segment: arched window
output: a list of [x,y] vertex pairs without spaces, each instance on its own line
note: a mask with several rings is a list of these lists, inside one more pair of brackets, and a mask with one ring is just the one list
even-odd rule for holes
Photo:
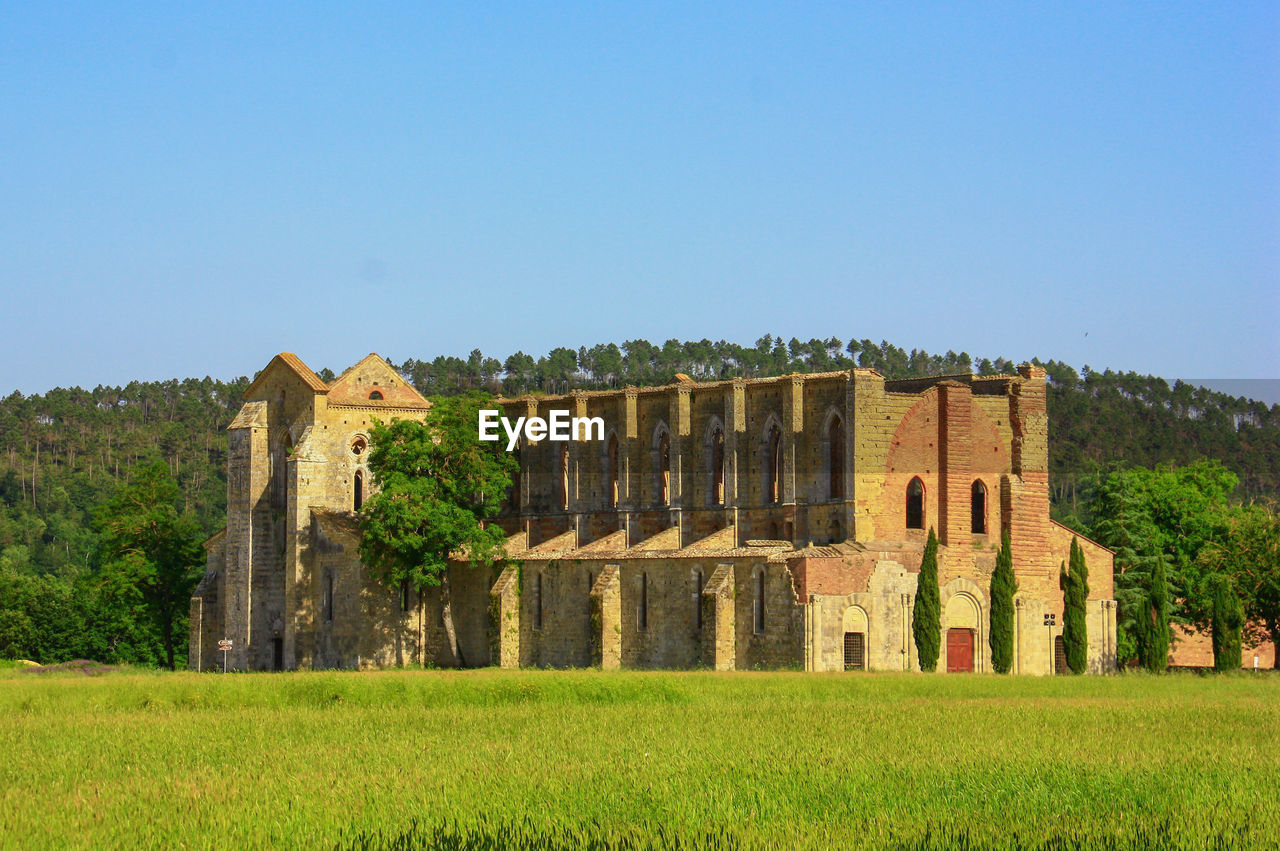
[[559,453],[559,483],[558,496],[560,509],[567,510],[568,506],[569,488],[569,458],[567,445],[561,445]]
[[765,632],[765,574],[764,569],[760,567],[755,574],[754,579],[753,622],[754,633],[759,634]]
[[839,518],[832,518],[828,528],[828,537],[830,543],[838,543],[844,539],[843,528],[842,524]]
[[287,461],[292,453],[293,446],[290,432],[286,428],[278,442],[275,450],[271,455],[271,499],[274,509],[283,512],[287,507],[288,476],[287,471]]
[[516,447],[513,452],[515,464],[515,468],[512,474],[512,484],[507,493],[507,499],[509,508],[514,511],[518,511],[520,507],[521,497],[521,459],[520,448]]
[[364,494],[363,491],[363,474],[361,470],[357,470],[354,475],[353,482],[353,506],[355,511],[360,511],[363,503]]
[[401,583],[401,598],[400,603],[402,612],[407,612],[409,609],[409,583],[405,581]]
[[781,428],[774,422],[767,433],[765,450],[764,479],[764,495],[766,503],[776,503],[780,501],[781,495]]
[[642,572],[640,576],[639,600],[637,612],[637,630],[642,631],[647,630],[647,607],[648,600],[647,577],[647,573]]
[[331,572],[326,575],[325,580],[323,604],[324,615],[326,622],[332,622],[334,618],[334,574]]
[[608,508],[617,508],[619,499],[619,449],[617,435],[611,432],[608,440],[606,458],[606,496]]
[[844,457],[845,441],[843,423],[839,416],[834,416],[831,421],[828,429],[829,495],[830,500],[839,500],[844,498]]
[[372,401],[379,401],[384,399],[383,395],[379,390],[375,390],[370,392],[368,399]]
[[660,505],[670,505],[670,435],[664,428],[659,438],[658,449],[659,481],[659,499]]
[[709,452],[711,464],[711,476],[709,500],[711,505],[722,505],[725,501],[724,489],[725,475],[725,444],[723,428],[716,424],[711,434]]
[[543,578],[540,572],[534,576],[534,619],[533,628],[536,630],[541,630],[543,626]]
[[701,601],[701,594],[705,584],[703,571],[698,569],[693,572],[693,587],[692,600],[694,609],[696,628],[700,631],[703,627],[703,615]]
[[980,480],[975,480],[971,489],[971,534],[986,534],[986,489],[984,483]]
[[917,477],[912,479],[907,488],[906,497],[906,528],[911,529],[924,529],[924,487],[920,479]]

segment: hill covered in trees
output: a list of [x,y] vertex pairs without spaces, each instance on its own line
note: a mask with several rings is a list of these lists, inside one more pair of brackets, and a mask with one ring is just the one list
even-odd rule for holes
[[[226,427],[239,408],[248,377],[222,381],[206,377],[112,387],[57,389],[41,395],[13,394],[0,401],[0,569],[70,577],[91,569],[96,539],[91,520],[94,508],[112,497],[135,466],[162,461],[180,486],[182,506],[210,534],[221,526],[225,507]],[[1083,494],[1106,468],[1216,458],[1240,478],[1235,496],[1243,500],[1280,495],[1280,408],[1150,376],[1075,368],[1056,361],[1038,362],[1048,372],[1053,500],[1056,516],[1070,518]],[[475,388],[510,395],[668,383],[678,371],[703,380],[871,367],[892,379],[961,373],[995,374],[1014,370],[1014,360],[902,349],[887,342],[764,338],[751,347],[725,342],[670,340],[660,346],[641,340],[573,349],[557,348],[537,358],[519,351],[500,359],[474,351],[468,356],[405,361],[397,368],[426,395],[451,395]]]

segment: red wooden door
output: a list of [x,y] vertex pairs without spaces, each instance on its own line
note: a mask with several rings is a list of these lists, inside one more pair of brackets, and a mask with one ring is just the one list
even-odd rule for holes
[[974,635],[972,629],[958,629],[954,628],[947,631],[947,672],[972,672],[974,668]]

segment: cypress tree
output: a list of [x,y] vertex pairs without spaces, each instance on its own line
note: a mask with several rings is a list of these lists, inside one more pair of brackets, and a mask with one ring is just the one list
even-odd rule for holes
[[1146,669],[1154,673],[1163,673],[1167,668],[1167,661],[1169,641],[1168,592],[1166,573],[1166,557],[1162,554],[1156,558],[1150,581],[1145,609],[1142,613],[1144,621],[1142,631],[1146,640],[1141,642],[1143,653],[1143,664]]
[[1229,671],[1240,667],[1241,659],[1241,634],[1244,618],[1241,601],[1231,581],[1226,577],[1219,577],[1215,591],[1212,621],[1212,642],[1214,657],[1214,667],[1216,671]]
[[1012,565],[1010,534],[1006,528],[1003,535],[1002,544],[998,553],[990,587],[990,643],[993,669],[998,673],[1007,673],[1012,669],[1014,616],[1013,597],[1018,588]]
[[931,526],[920,570],[914,604],[912,629],[921,671],[935,671],[939,657],[941,624],[940,591],[937,573],[937,539]]
[[1088,647],[1086,615],[1086,603],[1089,591],[1087,565],[1077,539],[1073,537],[1070,550],[1070,568],[1065,577],[1063,636],[1068,666],[1073,673],[1079,674],[1084,672],[1087,665]]

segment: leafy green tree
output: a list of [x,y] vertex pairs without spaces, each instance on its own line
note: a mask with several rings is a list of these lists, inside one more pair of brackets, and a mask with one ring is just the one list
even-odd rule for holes
[[487,522],[499,514],[517,467],[513,455],[504,451],[502,443],[478,441],[478,411],[493,406],[485,395],[471,395],[435,399],[423,422],[399,420],[386,425],[376,421],[372,427],[369,466],[379,490],[364,502],[360,515],[362,559],[392,586],[407,582],[417,588],[440,587],[445,629],[453,657],[461,667],[466,664],[458,644],[452,611],[448,568],[451,559],[462,559],[474,566],[504,557],[505,534],[497,525]]
[[931,672],[936,670],[940,649],[941,618],[940,593],[937,570],[937,556],[938,544],[934,531],[930,528],[918,578],[917,590],[913,608],[913,634],[921,670]]
[[1163,564],[1167,557],[1158,547],[1156,542],[1159,534],[1151,520],[1149,510],[1138,494],[1113,477],[1098,492],[1093,501],[1098,519],[1093,528],[1094,537],[1114,551],[1114,595],[1118,605],[1117,630],[1117,656],[1121,663],[1136,660],[1141,664],[1146,657],[1146,644],[1152,635],[1149,604],[1151,583],[1157,563]]
[[1069,571],[1065,573],[1064,594],[1063,638],[1068,665],[1072,672],[1078,674],[1084,673],[1087,666],[1088,648],[1086,606],[1089,592],[1087,567],[1082,549],[1074,536],[1071,543],[1069,559],[1070,565]]
[[1013,570],[1009,529],[1005,529],[990,584],[990,643],[993,669],[998,673],[1007,673],[1012,669],[1013,657],[1014,606],[1013,598],[1019,588]]
[[1220,671],[1234,670],[1240,667],[1242,652],[1241,634],[1244,621],[1244,611],[1239,597],[1230,578],[1220,577],[1217,583],[1214,601],[1212,629],[1212,642],[1215,670]]
[[102,584],[118,596],[134,596],[141,603],[139,615],[149,617],[158,632],[164,651],[164,664],[171,669],[175,667],[177,637],[185,634],[185,620],[191,594],[201,575],[203,565],[202,530],[194,517],[180,513],[181,491],[170,475],[168,465],[161,462],[137,468],[132,479],[118,494],[100,507],[95,516],[95,524],[100,537],[98,550],[99,574]]
[[[1243,627],[1243,640],[1250,648],[1269,640],[1280,650],[1280,517],[1272,506],[1254,504],[1238,507],[1231,512],[1227,522],[1228,530],[1224,540],[1206,548],[1201,555],[1205,570],[1231,577],[1235,589],[1241,598],[1246,617]],[[1274,665],[1280,669],[1280,653]]]

